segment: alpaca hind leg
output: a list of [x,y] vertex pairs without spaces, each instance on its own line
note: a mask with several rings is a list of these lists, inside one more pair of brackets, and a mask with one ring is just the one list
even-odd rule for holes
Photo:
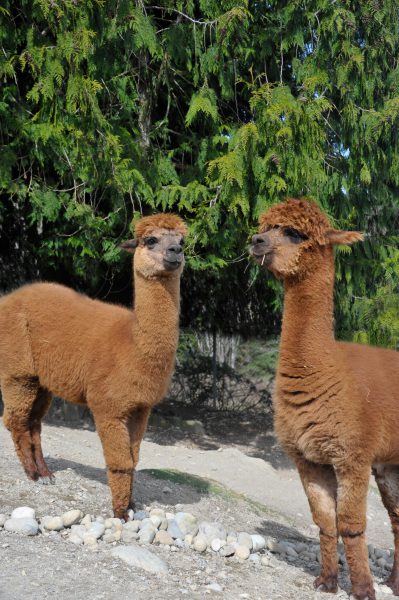
[[52,397],[50,392],[43,388],[39,388],[35,401],[33,405],[29,420],[29,427],[31,435],[31,439],[34,458],[36,464],[39,477],[38,481],[43,484],[48,484],[54,479],[54,475],[49,470],[43,456],[41,441],[41,422],[47,411],[51,403]]
[[390,575],[386,583],[392,590],[394,595],[399,596],[399,465],[374,465],[373,469],[373,473],[381,495],[383,503],[389,514],[391,522],[394,539],[395,550],[393,567]]
[[5,410],[3,420],[5,425],[11,434],[17,454],[28,478],[34,481],[38,479],[39,475],[33,452],[31,433],[29,427],[29,419],[32,408],[38,392],[38,383],[36,378],[27,376],[26,377],[12,378],[2,381],[1,387]]
[[[146,407],[141,407],[129,416],[128,425],[130,440],[131,453],[133,462],[133,476],[139,460],[139,456],[140,446],[146,430],[150,413],[150,409]],[[133,494],[130,504],[130,508],[134,508]],[[132,482],[132,495],[133,493],[133,480]]]
[[112,504],[115,517],[128,520],[128,509],[131,498],[133,477],[133,461],[131,456],[130,441],[127,425],[121,420],[115,419],[98,418],[94,415],[96,424],[96,428],[101,440],[107,469],[108,480],[112,496]]
[[336,510],[337,482],[333,468],[328,465],[320,465],[307,461],[302,458],[296,458],[295,460],[310,507],[315,524],[320,528],[321,573],[314,582],[315,588],[320,591],[336,593],[338,589],[338,558],[337,545],[338,539]]
[[370,474],[370,466],[361,464],[359,460],[352,459],[349,464],[336,466],[335,470],[338,483],[337,512],[338,516],[338,531],[342,538],[351,579],[353,597],[357,600],[375,600],[376,598],[368,560],[368,550],[365,537],[367,493]]

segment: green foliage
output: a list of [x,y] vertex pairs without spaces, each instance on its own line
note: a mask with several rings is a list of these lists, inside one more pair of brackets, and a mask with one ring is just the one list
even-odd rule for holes
[[[338,277],[336,315],[339,334],[350,339],[354,331],[365,331],[368,339],[393,345],[386,331],[395,329],[394,321],[377,318],[386,286],[387,261],[398,259],[385,244],[397,245],[399,170],[399,69],[398,4],[395,0],[354,2],[343,0],[271,1],[265,4],[246,0],[201,0],[174,3],[97,0],[5,0],[0,10],[0,146],[0,230],[9,262],[13,260],[20,279],[38,275],[61,279],[103,295],[105,288],[121,288],[128,275],[128,260],[123,278],[113,283],[121,267],[117,247],[120,240],[130,235],[129,224],[134,215],[160,210],[177,211],[189,221],[191,236],[187,246],[188,267],[183,307],[186,320],[198,326],[243,331],[273,332],[281,306],[280,286],[247,263],[244,255],[248,237],[255,231],[258,214],[287,195],[305,195],[316,198],[338,227],[365,230],[372,235],[362,246],[337,251]],[[358,296],[377,308],[372,319],[360,318],[360,305],[354,303]],[[3,269],[0,278],[1,288],[13,287],[19,278],[9,281],[9,270]],[[20,264],[36,266],[28,275]],[[21,257],[14,249],[16,239]]]

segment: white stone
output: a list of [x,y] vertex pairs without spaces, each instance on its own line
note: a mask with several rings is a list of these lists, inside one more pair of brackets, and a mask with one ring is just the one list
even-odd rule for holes
[[83,540],[82,537],[77,534],[73,532],[71,532],[68,537],[67,539],[71,542],[76,545],[80,545],[83,544]]
[[77,509],[73,510],[71,510],[64,513],[61,518],[63,523],[64,527],[70,527],[73,525],[78,523],[83,517],[84,516],[82,511]]
[[379,592],[386,594],[391,595],[393,594],[392,589],[388,586],[384,584],[378,584],[380,585],[376,586]]
[[80,524],[81,525],[79,525],[76,524],[71,526],[71,533],[78,536],[79,537],[83,540],[83,536],[87,533],[87,530],[85,526]]
[[104,525],[106,529],[112,529],[110,528],[118,529],[122,530],[123,525],[120,519],[118,518],[109,518],[104,521]]
[[158,530],[155,536],[155,543],[158,543],[164,545],[172,545],[173,543],[173,539],[168,532],[163,530]]
[[270,558],[268,556],[264,555],[261,558],[261,564],[264,566],[268,566],[268,567],[272,566],[271,563]]
[[174,519],[175,515],[175,514],[170,512],[166,512],[165,514],[165,518],[168,520],[170,519]]
[[211,543],[211,547],[213,551],[217,552],[221,549],[222,545],[221,540],[217,538],[215,538]]
[[166,573],[168,570],[166,563],[148,550],[138,546],[116,546],[111,552],[112,556],[119,558],[125,562],[130,566],[143,569],[148,572],[155,573]]
[[251,550],[253,545],[252,536],[246,532],[242,532],[238,534],[238,542],[239,546],[245,546],[250,550]]
[[39,529],[39,526],[36,520],[31,518],[10,518],[5,521],[4,525],[4,529],[7,531],[18,533],[29,536],[33,536],[37,534]]
[[163,509],[155,508],[150,511],[150,517],[155,516],[157,516],[161,518],[162,519],[164,519],[166,515],[165,516],[165,512]]
[[105,527],[104,524],[103,524],[96,521],[92,522],[90,527],[87,529],[86,533],[83,537],[84,541],[86,536],[91,536],[97,539],[101,538],[105,531]]
[[249,558],[250,554],[250,549],[246,546],[242,545],[238,545],[235,551],[235,556],[243,560],[247,560]]
[[199,528],[197,519],[193,515],[189,513],[182,512],[178,512],[175,517],[175,520],[179,528],[183,534],[183,537],[188,534],[195,536],[198,532]]
[[221,540],[226,540],[226,531],[224,527],[220,523],[216,522],[201,522],[199,525],[199,534],[207,538],[208,544],[210,544],[213,539],[217,538]]
[[63,529],[64,527],[63,521],[61,517],[57,516],[53,517],[49,516],[46,516],[42,518],[41,523],[43,527],[47,530],[52,531],[59,531]]
[[82,524],[87,528],[89,528],[91,524],[92,520],[91,516],[90,514],[86,514],[82,520],[81,523]]
[[91,534],[87,533],[86,533],[83,539],[83,541],[84,545],[91,546],[96,546],[97,544],[97,540],[98,538]]
[[150,515],[150,519],[156,529],[158,529],[161,524],[163,519],[158,515]]
[[190,534],[186,534],[184,538],[184,542],[189,546],[191,546],[193,542],[194,536]]
[[266,545],[266,541],[264,537],[260,535],[256,534],[252,535],[251,534],[252,544],[252,550],[255,552],[262,550]]
[[143,522],[134,520],[128,522],[123,525],[123,530],[126,531],[128,530],[137,533],[141,527],[141,523]]
[[138,535],[139,535],[139,541],[144,544],[151,544],[154,540],[156,533],[156,531],[147,527],[142,529],[141,529]]
[[260,563],[260,555],[256,553],[252,553],[254,554],[250,554],[249,560],[255,563],[255,564]]
[[12,511],[11,516],[11,518],[28,518],[35,519],[35,511],[33,508],[29,507],[21,506],[23,507],[18,507]]
[[208,543],[207,537],[201,534],[199,534],[194,538],[193,543],[194,549],[199,552],[203,552],[207,549]]
[[151,518],[146,518],[141,521],[139,521],[140,525],[140,529],[143,529],[148,528],[154,531],[156,530],[156,528]]

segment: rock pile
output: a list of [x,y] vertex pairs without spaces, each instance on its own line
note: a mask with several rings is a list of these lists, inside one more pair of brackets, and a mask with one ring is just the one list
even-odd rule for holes
[[[112,555],[132,565],[154,572],[164,572],[167,567],[163,561],[141,546],[158,545],[172,552],[187,549],[191,549],[197,552],[245,561],[271,566],[271,555],[276,554],[293,563],[305,563],[320,562],[320,549],[318,544],[277,540],[246,532],[228,531],[220,522],[200,521],[190,513],[183,512],[171,513],[159,508],[130,512],[131,521],[125,522],[117,518],[95,517],[76,509],[57,516],[46,515],[38,519],[33,508],[27,507],[18,507],[12,512],[11,516],[0,514],[0,529],[25,535],[59,535],[72,544],[84,546],[94,551],[107,545],[116,546],[112,551]],[[393,551],[383,550],[369,545],[369,555],[371,566],[374,572],[380,572],[391,569],[393,562]],[[346,563],[342,547],[339,547],[340,563]]]

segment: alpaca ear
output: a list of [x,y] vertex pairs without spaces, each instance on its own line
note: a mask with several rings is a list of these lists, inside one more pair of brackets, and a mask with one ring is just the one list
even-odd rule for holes
[[138,245],[138,243],[139,243],[137,239],[131,239],[133,240],[128,240],[124,242],[121,243],[119,247],[124,250],[131,253],[134,253],[134,251]]
[[355,243],[364,239],[364,234],[360,232],[354,231],[350,231],[336,230],[332,229],[325,232],[326,242],[332,245],[346,245]]

